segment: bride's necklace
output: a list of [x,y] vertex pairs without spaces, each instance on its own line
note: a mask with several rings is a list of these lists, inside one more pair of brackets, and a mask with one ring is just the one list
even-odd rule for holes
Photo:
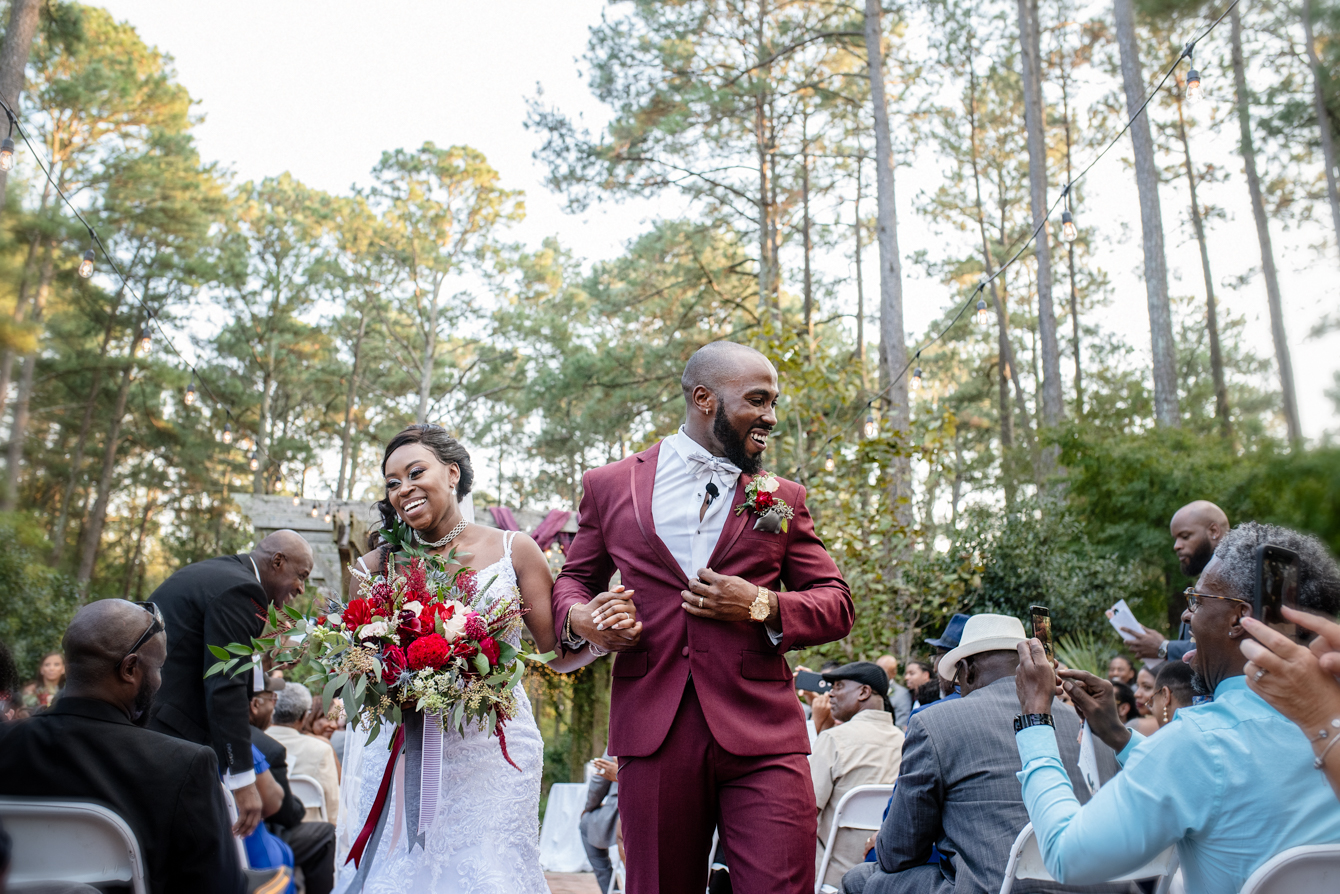
[[442,539],[435,541],[427,541],[422,539],[417,530],[414,531],[414,538],[423,545],[430,548],[439,548],[445,546],[457,537],[467,526],[468,522],[463,520]]

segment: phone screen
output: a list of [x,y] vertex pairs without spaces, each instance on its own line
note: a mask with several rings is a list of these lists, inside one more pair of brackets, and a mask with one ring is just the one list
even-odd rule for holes
[[832,688],[832,684],[824,680],[819,673],[809,671],[801,671],[795,674],[795,686],[797,690],[821,693],[826,693]]
[[1257,577],[1254,598],[1254,616],[1266,624],[1287,624],[1280,610],[1283,606],[1297,608],[1297,555],[1292,550],[1269,544],[1257,547]]
[[1050,662],[1055,660],[1054,649],[1052,637],[1050,611],[1046,606],[1034,605],[1030,608],[1032,632],[1032,636],[1040,641],[1044,649],[1047,658]]

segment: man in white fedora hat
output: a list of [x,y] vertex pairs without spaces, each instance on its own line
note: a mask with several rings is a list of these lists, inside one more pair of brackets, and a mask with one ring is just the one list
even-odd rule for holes
[[[961,687],[962,698],[912,716],[906,735],[899,778],[888,812],[876,839],[877,862],[859,864],[844,876],[842,890],[848,894],[972,894],[999,891],[1011,844],[1028,821],[1018,777],[1021,765],[1014,739],[1014,723],[1020,709],[1014,679],[1019,661],[1017,646],[1027,638],[1020,620],[1000,614],[980,614],[968,618],[959,643],[938,661],[938,674]],[[1073,710],[1059,703],[1052,709],[1058,748],[1070,778],[1080,778],[1078,734],[1081,722]],[[1097,742],[1100,780],[1109,779],[1117,768],[1111,749]]]

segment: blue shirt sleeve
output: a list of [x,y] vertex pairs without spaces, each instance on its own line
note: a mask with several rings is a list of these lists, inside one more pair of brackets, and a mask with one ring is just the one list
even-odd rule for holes
[[251,747],[255,774],[259,774],[270,770],[270,767],[262,752],[253,744]]
[[1024,800],[1046,867],[1058,881],[1068,884],[1097,884],[1136,869],[1182,838],[1187,829],[1202,828],[1221,807],[1223,773],[1218,772],[1218,756],[1172,727],[1161,730],[1159,737],[1131,743],[1123,750],[1124,768],[1081,808],[1061,761],[1054,730],[1047,727],[1031,727],[1018,732],[1016,739],[1023,769],[1019,774]]

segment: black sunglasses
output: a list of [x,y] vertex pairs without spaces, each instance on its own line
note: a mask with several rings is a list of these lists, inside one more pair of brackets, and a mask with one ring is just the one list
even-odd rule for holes
[[158,633],[165,630],[165,624],[159,608],[156,604],[149,602],[140,602],[135,604],[151,614],[152,618],[151,623],[130,649],[117,661],[118,666],[127,658],[134,654],[150,639]]

